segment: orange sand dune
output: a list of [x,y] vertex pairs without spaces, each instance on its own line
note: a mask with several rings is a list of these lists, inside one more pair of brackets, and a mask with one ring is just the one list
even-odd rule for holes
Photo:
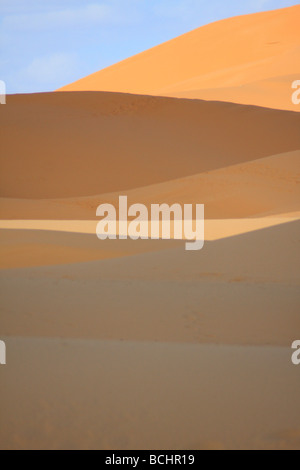
[[[69,92],[8,96],[7,105],[0,107],[0,284],[1,338],[7,345],[7,365],[0,367],[0,439],[1,449],[300,449],[299,368],[292,364],[292,345],[300,331],[299,304],[300,116],[291,105],[291,81],[300,78],[299,44],[300,5],[292,8],[227,20],[206,26],[64,88]],[[119,194],[128,195],[129,202],[205,203],[205,244],[202,251],[185,251],[184,240],[98,240],[96,236],[96,207],[103,202],[117,203]]]
[[89,76],[62,88],[63,91],[110,91],[130,93],[175,96],[227,101],[299,111],[300,106],[293,105],[291,98],[292,92],[291,85],[294,80],[300,79],[300,37],[299,33],[300,15],[300,5],[289,8],[232,18],[214,23],[200,28]]
[[[187,203],[205,203],[205,219],[217,219],[271,216],[282,214],[289,214],[300,211],[300,150],[273,156],[220,169],[162,183],[126,191],[129,205],[136,203],[144,203],[150,210],[150,205],[156,203],[166,203],[171,204],[179,202],[183,204]],[[110,193],[87,197],[59,199],[22,199],[0,198],[0,219],[11,220],[79,220],[95,220],[96,210],[100,203],[111,203],[118,207],[118,200],[120,193]]]
[[[117,258],[137,255],[142,253],[155,252],[173,248],[175,246],[180,246],[184,251],[184,245],[181,239],[174,239],[174,233],[171,234],[171,240],[121,240],[117,239],[101,241],[96,237],[96,231],[97,221],[63,220],[0,220],[0,269],[65,264],[92,261],[104,259]],[[213,241],[248,233],[289,223],[300,221],[300,212],[292,214],[284,214],[279,217],[265,217],[246,219],[229,219],[205,220],[205,241]],[[145,233],[152,234],[145,229]]]
[[[180,98],[189,98],[193,99],[197,98],[201,99],[240,103],[247,104],[258,104],[263,107],[278,109],[282,109],[300,112],[300,106],[295,106],[291,99],[291,84],[295,79],[295,75],[287,75],[289,76],[276,77],[248,83],[236,87],[234,86],[223,88],[215,88],[173,92],[169,95]],[[165,96],[169,96],[168,92]],[[300,78],[300,73],[298,75]]]
[[0,114],[1,140],[0,173],[0,196],[14,198],[60,198],[86,196],[126,190],[163,182],[258,159],[276,154],[298,150],[300,146],[299,124],[300,118],[298,113],[225,103],[129,95],[113,93],[87,92],[71,93],[54,93],[8,96],[7,105],[1,107]]
[[96,222],[91,222],[88,227],[89,231],[81,232],[77,222],[72,223],[68,231],[65,227],[61,228],[58,221],[53,221],[53,229],[50,228],[46,221],[40,221],[42,229],[33,228],[3,229],[1,220],[0,222],[0,269],[7,268],[14,268],[34,266],[69,264],[136,255],[143,253],[159,251],[172,248],[179,245],[184,247],[183,242],[174,240],[153,240],[145,241],[141,240],[137,241],[130,240],[110,240],[100,241],[96,235]]

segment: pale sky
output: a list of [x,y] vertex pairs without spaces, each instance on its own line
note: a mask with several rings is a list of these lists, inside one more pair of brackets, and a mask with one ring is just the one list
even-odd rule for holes
[[296,5],[298,1],[286,0],[126,0],[0,0],[0,80],[5,80],[8,93],[21,93],[51,91],[128,57],[208,23],[233,16]]

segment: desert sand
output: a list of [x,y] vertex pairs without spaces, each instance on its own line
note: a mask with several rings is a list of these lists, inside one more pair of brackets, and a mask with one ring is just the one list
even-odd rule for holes
[[47,199],[97,195],[109,192],[123,191],[167,181],[279,154],[298,150],[300,143],[299,127],[300,117],[298,113],[225,103],[121,94],[115,93],[66,92],[8,96],[5,111],[1,109],[0,122],[2,131],[0,164],[1,168],[0,183],[0,196],[22,199]]
[[[291,363],[291,342],[300,338],[299,241],[300,217],[300,116],[283,95],[290,96],[290,82],[299,72],[299,6],[292,8],[231,19],[209,25],[53,93],[7,96],[7,105],[0,107],[1,148],[0,163],[0,339],[7,343],[7,366],[0,366],[0,449],[179,449],[300,449],[300,368]],[[96,206],[105,202],[117,205],[118,195],[127,195],[129,203],[205,203],[205,246],[200,252],[186,252],[183,240],[98,240],[96,236]]]
[[291,86],[294,80],[300,79],[300,67],[299,54],[300,38],[299,33],[300,5],[289,8],[227,19],[202,27],[91,75],[60,89],[64,91],[109,91],[149,95],[171,96],[233,102],[244,104],[249,104],[273,108],[300,111],[291,102]]

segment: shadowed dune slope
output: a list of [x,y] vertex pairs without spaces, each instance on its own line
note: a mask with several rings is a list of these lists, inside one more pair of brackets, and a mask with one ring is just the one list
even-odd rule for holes
[[[82,262],[84,256],[73,256],[75,264],[61,265],[71,253],[66,252],[63,259],[56,255],[56,266],[29,267],[21,269],[0,270],[1,292],[1,322],[2,334],[12,336],[52,336],[143,341],[211,342],[223,344],[259,344],[288,345],[300,327],[299,308],[299,261],[298,238],[300,222],[299,221],[220,240],[206,243],[204,251],[189,253],[185,252],[182,242],[134,242],[127,244],[119,242],[96,242],[90,235],[70,236],[55,234],[46,234],[38,240],[45,245],[44,262],[53,262],[54,249],[67,243],[70,248],[91,248],[85,259],[89,260],[93,249],[95,262]],[[132,250],[135,256],[112,259],[97,260],[103,250],[117,250]],[[25,241],[34,241],[36,234],[10,234],[11,240],[23,236]],[[142,254],[143,248],[150,252]]]
[[7,105],[0,110],[1,143],[0,165],[1,169],[0,181],[1,197],[20,198],[57,198],[87,196],[136,188],[196,174],[277,154],[300,149],[300,138],[299,131],[300,117],[298,113],[225,103],[138,96],[113,93],[87,92],[71,93],[52,93],[9,96]]

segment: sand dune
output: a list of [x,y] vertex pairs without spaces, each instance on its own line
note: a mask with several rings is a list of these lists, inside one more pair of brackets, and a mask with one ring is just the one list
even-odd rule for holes
[[[291,81],[300,79],[299,36],[300,5],[292,8],[225,20],[199,29],[68,86],[59,93],[8,96],[6,106],[0,106],[1,147],[0,160],[0,337],[7,345],[7,366],[0,366],[0,449],[300,449],[299,411],[300,370],[291,363],[291,345],[300,332],[299,302],[300,144],[298,108],[291,104]],[[107,201],[117,205],[119,194],[128,196],[129,203],[205,203],[205,245],[202,251],[186,252],[183,240],[97,240],[96,233],[96,206]]]
[[[300,106],[296,106],[291,99],[291,93],[296,90],[291,90],[291,85],[300,74],[300,73],[283,76],[277,76],[236,86],[221,87],[217,88],[198,89],[183,91],[174,91],[169,93],[165,93],[165,96],[171,96],[181,98],[200,99],[210,101],[218,101],[239,103],[249,105],[254,104],[268,108],[288,110],[299,112]],[[297,62],[300,59],[296,58]]]
[[20,267],[56,265],[92,261],[108,258],[115,258],[168,249],[178,245],[175,240],[157,240],[148,242],[128,240],[107,240],[101,243],[96,236],[96,222],[91,222],[83,227],[74,220],[71,224],[60,226],[59,221],[30,221],[30,225],[24,227],[23,221],[18,221],[18,229],[3,229],[4,222],[0,221],[0,269],[7,268],[16,268]]
[[0,195],[12,198],[59,198],[93,195],[130,189],[162,182],[286,152],[298,150],[300,146],[299,124],[300,114],[284,111],[278,111],[232,104],[207,102],[103,93],[53,93],[51,94],[21,95],[7,97],[8,105],[1,108],[0,123],[2,131],[0,165]]
[[[149,253],[143,253],[143,246],[138,248],[140,242],[134,242],[135,256],[68,265],[44,266],[33,268],[0,270],[1,290],[1,332],[6,336],[56,336],[113,340],[180,342],[286,346],[291,344],[294,333],[300,329],[299,308],[299,264],[298,237],[300,221],[207,243],[203,251],[191,253],[184,252],[183,242],[141,242]],[[64,236],[59,240],[64,240],[68,247],[93,247],[92,236],[70,237]],[[40,242],[47,240],[48,235],[38,237]],[[53,240],[59,241],[57,234],[52,234]],[[111,242],[104,246],[113,249]]]
[[[126,191],[129,205],[135,203],[144,203],[150,210],[150,205],[156,203],[165,203],[172,204],[180,201],[181,204],[190,203],[205,203],[205,219],[243,218],[248,217],[276,216],[300,211],[300,151],[295,151],[228,167],[158,184]],[[121,193],[100,194],[90,197],[42,200],[38,199],[22,199],[0,198],[0,219],[6,219],[33,220],[37,219],[46,220],[95,220],[96,209],[100,203],[111,203],[118,207],[118,198]],[[95,233],[95,227],[93,223],[92,232],[88,229],[88,233]],[[73,230],[78,233],[79,228],[78,223]],[[6,228],[14,228],[12,224]]]
[[[109,91],[142,94],[163,95],[226,101],[299,111],[299,106],[292,105],[291,97],[292,93],[291,85],[294,80],[300,79],[300,68],[299,53],[300,39],[298,29],[300,18],[300,5],[289,8],[232,18],[205,26],[89,76],[62,88],[63,91]],[[281,78],[283,74],[286,78]]]
[[[171,240],[119,240],[118,236],[120,232],[117,225],[117,240],[110,240],[100,241],[96,236],[97,221],[84,221],[72,220],[68,221],[50,220],[0,220],[0,269],[25,267],[32,266],[54,265],[92,261],[104,259],[117,258],[137,255],[143,253],[161,252],[179,246],[184,250],[185,246],[182,240],[174,239],[174,233],[171,233]],[[284,224],[300,221],[300,212],[292,214],[283,214],[279,217],[271,217],[205,220],[205,241],[214,241],[273,227],[278,227]],[[152,230],[148,228],[149,238]]]
[[[291,354],[290,345],[299,329],[299,268],[298,243],[299,221],[265,230],[206,244],[205,251],[188,255],[182,247],[129,257],[68,265],[0,270],[1,308],[1,339],[5,339],[8,350],[8,366],[0,369],[1,381],[0,400],[6,404],[1,413],[0,449],[46,448],[103,449],[238,449],[299,449],[298,402],[299,373],[290,360]],[[68,234],[64,256],[74,244]],[[35,234],[37,244],[43,240],[40,233]],[[90,237],[82,246],[92,246]]]

